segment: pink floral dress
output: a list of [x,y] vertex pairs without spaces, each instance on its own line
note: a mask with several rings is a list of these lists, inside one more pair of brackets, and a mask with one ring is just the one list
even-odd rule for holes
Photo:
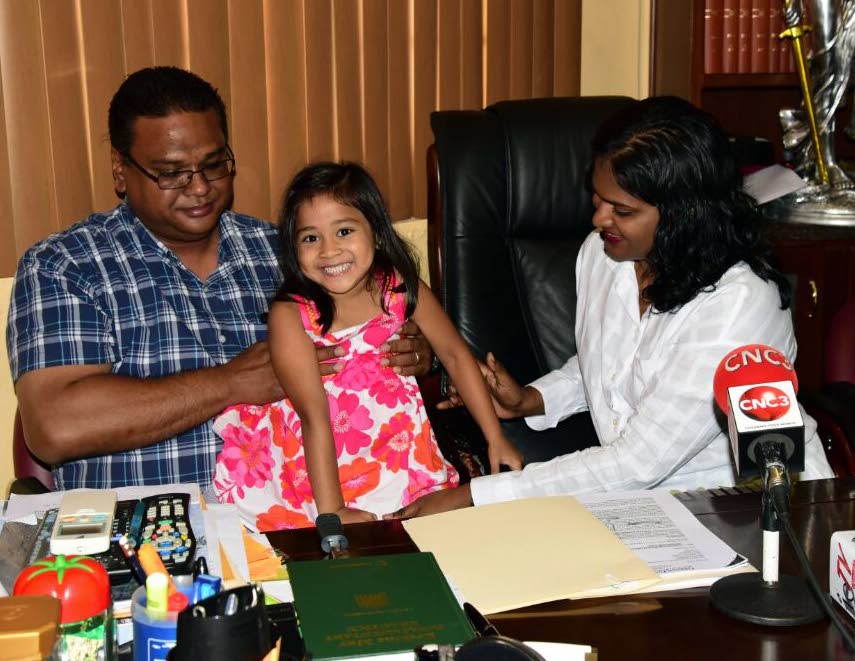
[[[316,307],[309,301],[300,304],[304,327],[316,346],[339,344],[347,351],[342,372],[322,379],[328,400],[344,504],[380,515],[391,512],[434,490],[456,486],[460,480],[454,468],[441,456],[415,378],[400,376],[380,366],[380,346],[395,335],[405,321],[405,296],[390,291],[387,297],[388,314],[381,314],[358,327],[321,335]],[[214,487],[220,502],[236,504],[243,520],[262,531],[311,526],[318,514],[305,464],[300,420],[288,399],[265,405],[239,405],[228,408],[214,420],[213,430],[223,439],[223,448],[216,461]]]

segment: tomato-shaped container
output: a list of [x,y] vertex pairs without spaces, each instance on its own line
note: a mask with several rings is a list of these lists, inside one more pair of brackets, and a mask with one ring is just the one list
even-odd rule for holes
[[71,556],[57,555],[40,559],[22,570],[16,579],[12,594],[19,595],[45,594],[58,598],[61,603],[61,641],[60,660],[65,661],[88,659],[111,661],[116,658],[116,646],[115,625],[113,619],[109,577],[102,564],[87,556]]

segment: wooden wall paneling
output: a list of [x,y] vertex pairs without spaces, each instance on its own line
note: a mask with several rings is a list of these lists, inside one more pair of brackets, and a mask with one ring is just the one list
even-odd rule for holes
[[238,3],[229,3],[229,36],[232,127],[232,145],[239,165],[235,182],[235,208],[244,213],[270,219],[270,193],[266,99],[266,82],[262,0],[242,0]]
[[438,0],[437,37],[438,48],[437,99],[436,110],[458,109],[462,107],[462,78],[463,74],[462,65],[462,16],[463,6],[456,0]]
[[[122,34],[123,18],[122,6],[110,0],[84,0],[80,5],[81,60],[76,63],[78,70],[76,74],[83,91],[85,102],[85,115],[82,122],[69,128],[80,132],[81,137],[86,136],[91,173],[91,203],[89,208],[59,216],[60,224],[65,227],[95,211],[104,211],[113,208],[119,201],[114,188],[111,167],[111,150],[108,127],[108,108],[113,95],[125,77],[124,52],[121,39],[105,39],[106,34]],[[59,3],[49,3],[53,6]]]
[[187,0],[152,0],[152,25],[155,60],[154,64],[161,65],[170,65],[189,68],[189,54],[187,46]]
[[154,23],[153,10],[151,0],[121,0],[120,7],[122,26],[121,30],[124,59],[123,71],[132,72],[155,64]]
[[389,112],[389,156],[390,188],[387,204],[392,218],[409,217],[412,206],[414,173],[412,171],[411,150],[412,140],[409,116],[412,105],[412,92],[410,74],[409,42],[411,29],[407,3],[401,2],[388,3],[388,51],[389,104],[394,110]]
[[387,203],[390,195],[390,151],[389,132],[390,98],[387,71],[389,59],[387,0],[363,0],[362,56],[364,157]]
[[335,109],[337,155],[340,160],[364,161],[364,155],[362,129],[363,125],[362,83],[361,74],[360,3],[356,0],[337,0],[333,5],[333,26]]
[[493,0],[485,6],[486,16],[486,84],[485,105],[489,105],[497,101],[508,98],[510,91],[510,65],[509,61],[510,43],[510,5],[509,0]]
[[[658,95],[667,94],[679,96],[686,99],[693,99],[692,77],[693,71],[692,43],[699,37],[693,30],[692,14],[693,4],[684,0],[653,0],[651,9],[653,21],[651,50],[652,72],[650,84],[652,93]],[[701,30],[700,39],[704,38]]]
[[[11,184],[11,171],[12,165],[10,164],[6,129],[4,96],[0,93],[0,217],[14,219]],[[15,272],[18,255],[15,238],[16,228],[12,221],[4,230],[5,241],[0,241],[0,279]],[[0,67],[0,89],[3,89],[2,67]],[[4,29],[0,24],[0,30]]]
[[332,14],[332,6],[330,0],[308,0],[304,6],[306,31],[305,47],[306,53],[307,91],[307,119],[308,155],[310,160],[327,159],[336,159],[333,77]]
[[[460,67],[462,72],[461,81],[461,109],[481,109],[485,104],[485,96],[483,70],[483,48],[481,39],[463,38],[462,43],[461,56],[462,62]],[[483,7],[480,0],[461,0],[461,36],[479,35],[483,34]]]
[[533,4],[513,2],[510,9],[509,86],[509,99],[531,98],[532,94],[533,62]]
[[47,95],[47,109],[50,127],[51,162],[44,164],[45,172],[53,183],[58,225],[64,227],[90,214],[94,207],[94,194],[89,145],[103,135],[106,122],[102,124],[100,133],[89,136],[91,127],[86,117],[80,36],[82,32],[76,5],[72,3],[51,3],[48,9],[42,1],[41,8]]
[[555,4],[554,73],[553,96],[578,96],[581,88],[581,48],[582,0],[570,0],[562,1],[558,0]]
[[421,218],[426,217],[426,200],[425,155],[428,147],[433,141],[433,136],[430,126],[430,113],[437,105],[437,61],[435,56],[437,49],[437,9],[436,0],[422,0],[414,4],[413,32],[414,58],[413,145],[410,168],[414,179],[413,188],[413,199],[411,215]]
[[38,240],[58,229],[50,139],[50,121],[45,87],[44,48],[39,4],[34,2],[1,2],[0,7],[0,63],[5,101],[6,141],[11,174],[11,196],[12,218],[17,219],[14,241],[18,254]]
[[270,161],[270,198],[271,218],[278,214],[284,188],[299,168],[308,160],[306,120],[306,96],[305,29],[303,3],[299,0],[266,0],[264,7],[265,17],[265,41],[266,47],[268,148]]
[[537,2],[533,4],[532,27],[532,69],[531,96],[535,98],[547,97],[552,94],[554,64],[553,58],[555,26],[555,18],[554,3]]

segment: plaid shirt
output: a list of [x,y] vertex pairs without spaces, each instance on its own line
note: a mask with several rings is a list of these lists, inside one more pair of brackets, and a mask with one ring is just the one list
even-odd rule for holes
[[[281,280],[277,257],[277,228],[265,222],[228,211],[220,219],[218,269],[203,283],[147,229],[124,203],[108,214],[97,214],[35,245],[21,258],[15,280],[6,336],[13,380],[31,370],[55,366],[111,364],[113,373],[141,378],[156,377],[223,364],[255,342],[266,338],[267,307]],[[210,421],[145,448],[68,462],[54,469],[57,489],[185,482],[210,483],[221,442],[212,431]]]

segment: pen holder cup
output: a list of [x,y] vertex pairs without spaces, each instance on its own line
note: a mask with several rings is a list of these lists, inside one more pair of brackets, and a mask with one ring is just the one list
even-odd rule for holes
[[[131,608],[133,625],[133,661],[165,661],[169,651],[176,643],[177,620],[179,615],[178,611],[168,612],[161,616],[150,615],[147,610],[145,586],[141,586],[135,590],[132,596]],[[189,597],[192,593],[193,580],[191,575],[172,577],[179,590]]]
[[219,593],[185,609],[178,615],[177,643],[168,656],[169,661],[253,661],[263,658],[272,647],[269,621],[265,607],[263,590],[257,585],[246,585]]

